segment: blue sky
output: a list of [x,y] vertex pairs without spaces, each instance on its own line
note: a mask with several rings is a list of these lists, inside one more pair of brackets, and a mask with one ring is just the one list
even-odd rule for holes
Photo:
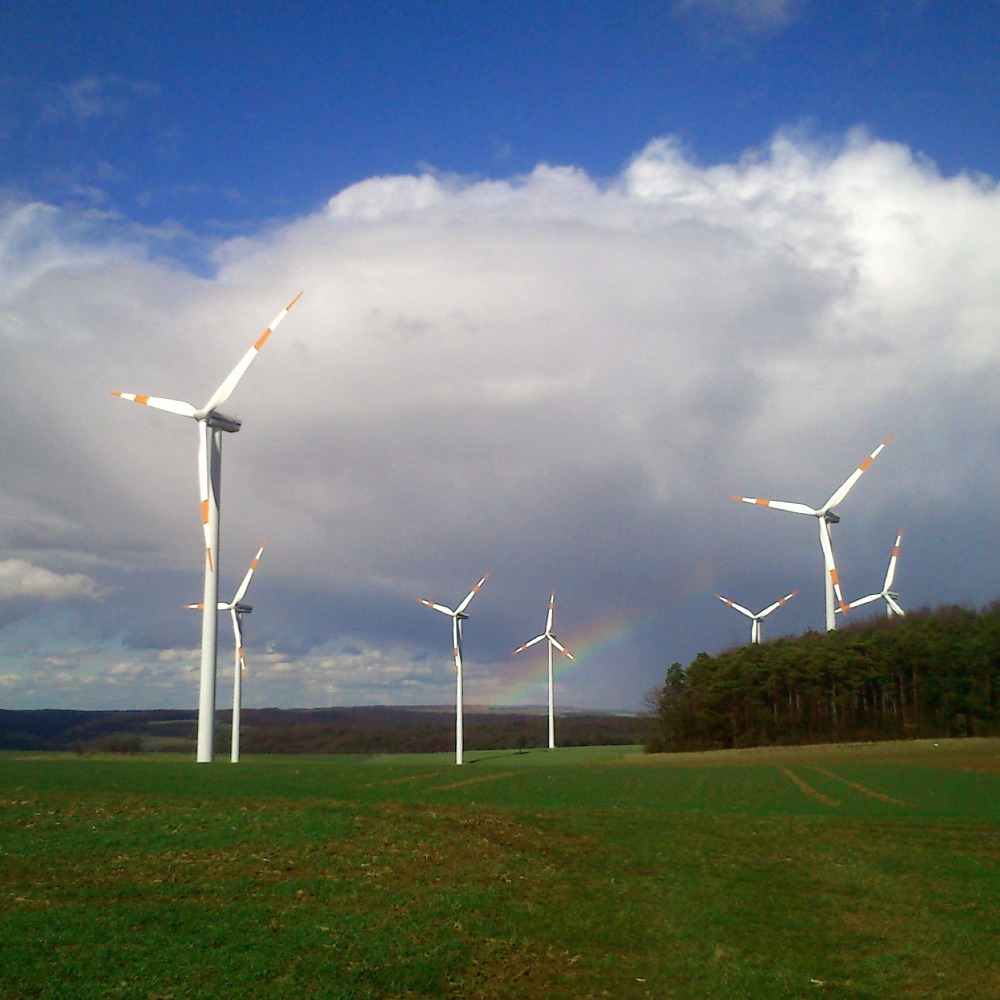
[[778,127],[799,126],[829,136],[859,125],[932,158],[942,171],[997,171],[997,3],[851,2],[835,4],[771,2],[465,4],[377,2],[282,10],[277,5],[167,4],[13,4],[3,16],[2,125],[6,145],[0,180],[14,188],[61,203],[107,207],[150,226],[173,220],[200,233],[220,233],[313,210],[337,190],[373,175],[408,173],[426,166],[447,173],[504,177],[529,172],[537,163],[570,164],[608,178],[653,137],[674,134],[699,162],[725,161],[767,141]]
[[[444,703],[452,697],[448,624],[416,601],[456,602],[488,571],[467,631],[468,701],[543,700],[544,656],[510,658],[510,651],[539,632],[553,587],[560,640],[580,658],[556,691],[560,704],[635,709],[672,663],[747,640],[750,625],[712,595],[760,609],[796,587],[801,594],[763,623],[765,636],[822,627],[821,563],[812,522],[731,503],[732,493],[820,504],[891,430],[898,434],[844,502],[834,542],[849,598],[878,590],[898,527],[906,526],[896,582],[904,608],[951,601],[980,605],[1000,594],[995,506],[1000,245],[998,86],[1000,3],[685,0],[655,4],[346,4],[319,11],[211,6],[15,3],[0,13],[0,397],[7,444],[0,459],[0,705],[7,707],[194,707],[199,623],[180,606],[201,596],[194,425],[111,399],[109,389],[203,401],[284,303],[305,293],[231,399],[245,429],[225,441],[222,590],[234,589],[262,537],[271,537],[249,599],[245,705]],[[221,623],[219,704],[225,706],[232,674]]]

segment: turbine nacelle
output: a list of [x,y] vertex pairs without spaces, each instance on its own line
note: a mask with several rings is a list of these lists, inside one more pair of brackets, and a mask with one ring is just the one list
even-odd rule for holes
[[826,523],[831,525],[840,523],[840,517],[833,510],[828,510],[822,515]]
[[216,411],[210,411],[206,413],[199,412],[195,414],[196,419],[203,420],[209,427],[230,433],[236,433],[241,429],[242,423],[240,420],[222,415]]

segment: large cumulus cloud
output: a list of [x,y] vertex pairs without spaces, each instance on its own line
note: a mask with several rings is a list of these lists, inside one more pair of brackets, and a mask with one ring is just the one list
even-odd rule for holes
[[[168,414],[126,406],[106,395],[110,388],[204,401],[263,326],[301,287],[306,294],[255,363],[229,404],[245,428],[224,442],[223,590],[234,587],[263,535],[272,539],[252,590],[257,612],[247,624],[249,704],[448,700],[448,626],[415,600],[458,601],[484,571],[492,571],[467,632],[469,699],[503,700],[532,668],[512,665],[508,651],[536,633],[551,586],[559,591],[560,638],[587,647],[561,693],[562,704],[636,705],[671,661],[744,639],[744,622],[710,597],[715,590],[761,608],[797,585],[803,594],[768,620],[770,632],[822,626],[821,560],[810,523],[731,503],[733,492],[820,503],[891,429],[899,434],[845,502],[835,544],[848,594],[874,590],[899,523],[908,525],[897,581],[904,605],[993,598],[995,529],[983,515],[998,488],[990,448],[997,420],[998,193],[991,178],[945,176],[909,149],[856,133],[834,142],[787,134],[731,163],[698,165],[672,140],[652,141],[609,182],[572,168],[542,165],[524,177],[494,180],[437,175],[371,178],[334,195],[319,212],[215,247],[210,267],[195,275],[120,220],[69,217],[45,205],[8,205],[0,222],[2,404],[12,444],[4,453],[0,554],[90,576],[116,593],[75,624],[118,656],[88,658],[86,676],[186,650],[153,672],[176,671],[175,702],[190,703],[189,666],[198,625],[179,605],[200,596],[194,425]],[[8,672],[30,686],[44,646],[19,626]],[[131,704],[172,697],[135,674]]]

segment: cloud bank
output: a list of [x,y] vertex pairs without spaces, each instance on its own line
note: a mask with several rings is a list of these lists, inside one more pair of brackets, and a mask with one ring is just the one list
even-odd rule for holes
[[[115,401],[109,389],[204,401],[271,317],[301,288],[306,294],[260,355],[227,407],[245,424],[224,442],[222,592],[235,588],[262,537],[272,539],[248,596],[256,611],[247,622],[247,704],[444,703],[453,695],[449,623],[416,601],[456,602],[489,570],[465,634],[469,701],[542,701],[544,660],[509,653],[540,630],[550,589],[557,589],[557,632],[579,663],[562,665],[557,703],[635,708],[672,661],[745,640],[744,622],[711,595],[762,608],[797,586],[802,593],[768,620],[768,635],[822,626],[821,561],[811,522],[731,502],[732,493],[820,503],[892,429],[896,438],[844,502],[834,544],[849,599],[879,586],[896,528],[907,526],[896,582],[904,608],[942,601],[986,602],[997,594],[996,529],[984,515],[999,487],[991,448],[997,417],[1000,198],[992,178],[942,175],[912,150],[856,132],[834,142],[785,133],[734,162],[699,166],[671,139],[654,140],[605,183],[571,167],[542,165],[520,178],[374,177],[337,193],[315,214],[215,247],[207,276],[177,264],[140,231],[37,204],[7,203],[0,212],[0,407],[12,441],[3,456],[0,556],[87,577],[113,593],[101,604],[15,622],[0,631],[8,703],[37,704],[40,678],[65,647],[82,651],[45,697],[61,704],[195,705],[198,622],[180,606],[201,596],[194,422]],[[222,678],[231,653],[221,639]]]

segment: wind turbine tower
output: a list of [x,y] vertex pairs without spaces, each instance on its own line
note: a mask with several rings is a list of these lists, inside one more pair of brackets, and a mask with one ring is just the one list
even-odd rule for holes
[[113,396],[193,419],[198,423],[198,472],[205,550],[204,584],[197,756],[199,764],[213,761],[214,727],[217,667],[217,624],[221,478],[221,446],[223,433],[237,433],[241,427],[240,420],[221,414],[217,409],[226,402],[269,337],[301,297],[301,291],[273,320],[203,406],[198,408],[185,401],[114,391]]
[[463,709],[462,622],[470,617],[464,612],[489,575],[487,572],[455,609],[423,599],[419,599],[421,604],[452,617],[453,633],[453,652],[456,671],[456,765],[462,765],[464,756]]
[[887,436],[830,497],[820,508],[813,508],[803,503],[750,497],[732,496],[733,500],[816,517],[824,562],[824,580],[826,600],[826,630],[831,631],[836,629],[836,608],[838,604],[842,613],[846,612],[847,606],[843,598],[832,549],[831,526],[841,519],[832,509],[842,502],[858,480],[893,437],[894,433]]
[[[240,758],[240,736],[242,693],[242,680],[246,670],[243,649],[242,616],[252,612],[253,607],[243,602],[252,577],[267,543],[265,539],[258,550],[231,603],[218,602],[217,610],[228,610],[231,615],[234,637],[235,652],[231,752],[231,763],[238,763]],[[190,609],[202,609],[202,604],[192,604],[185,606]]]
[[553,630],[554,596],[554,590],[550,597],[544,632],[524,644],[514,651],[515,655],[543,640],[547,640],[548,660],[548,723],[549,749],[555,749],[554,719],[553,649],[557,649],[571,660],[575,659],[571,653],[558,641]]

